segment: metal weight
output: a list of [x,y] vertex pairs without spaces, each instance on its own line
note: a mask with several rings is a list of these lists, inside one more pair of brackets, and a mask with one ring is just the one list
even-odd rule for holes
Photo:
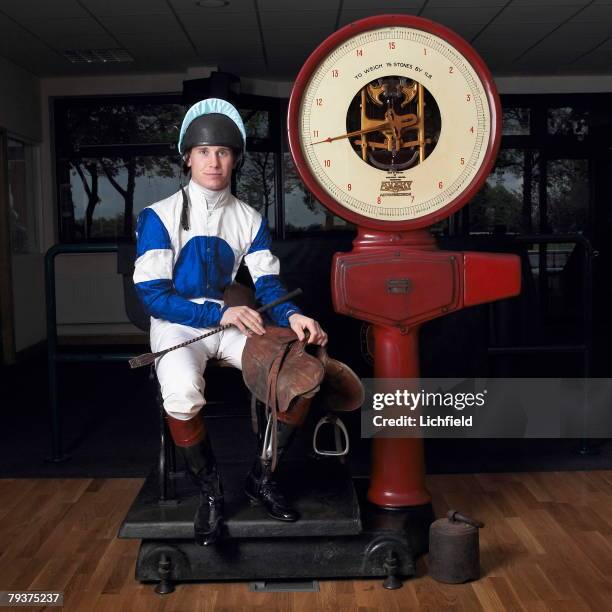
[[461,583],[471,580],[477,580],[480,576],[479,549],[479,528],[484,527],[483,523],[466,516],[454,510],[450,510],[445,518],[437,520],[430,526],[429,562],[428,560],[429,574],[438,581],[446,583]]

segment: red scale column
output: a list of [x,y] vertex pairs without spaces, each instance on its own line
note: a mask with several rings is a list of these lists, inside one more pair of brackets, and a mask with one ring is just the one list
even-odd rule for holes
[[[419,354],[419,330],[423,323],[463,308],[515,295],[520,292],[520,261],[517,255],[474,252],[455,252],[439,250],[431,233],[426,230],[388,232],[359,229],[352,252],[335,254],[332,270],[332,293],[335,311],[372,323],[374,342],[374,378],[379,379],[418,379],[420,375]],[[368,497],[371,502],[384,507],[416,506],[429,503],[431,499],[425,484],[424,440],[417,438],[383,438],[373,439],[372,473]]]

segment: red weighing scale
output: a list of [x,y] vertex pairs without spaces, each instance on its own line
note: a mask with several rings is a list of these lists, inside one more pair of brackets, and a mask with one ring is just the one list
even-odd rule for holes
[[[359,227],[352,252],[336,254],[331,275],[335,310],[373,325],[375,378],[414,378],[419,376],[418,335],[422,323],[465,307],[518,294],[521,285],[518,256],[439,250],[428,228],[455,212],[476,194],[493,167],[500,140],[500,106],[493,81],[483,61],[467,43],[445,27],[417,17],[386,15],[361,20],[336,31],[311,54],[297,77],[290,100],[288,122],[290,147],[300,176],[314,196],[330,210]],[[278,523],[247,503],[241,487],[248,466],[229,464],[222,467],[226,504],[225,537],[212,547],[198,547],[193,540],[193,517],[199,498],[185,475],[175,474],[175,496],[159,499],[155,474],[148,478],[124,521],[119,537],[142,539],[136,570],[137,580],[159,582],[158,593],[170,593],[173,582],[188,580],[288,580],[386,576],[384,587],[399,588],[401,576],[415,575],[417,557],[426,551],[433,512],[426,487],[422,439],[373,439],[373,470],[367,493],[338,461],[304,461],[305,466],[292,468],[286,484],[302,517],[297,523]]]
[[[335,254],[332,272],[332,292],[335,310],[373,325],[375,378],[415,378],[419,376],[418,338],[420,326],[429,320],[469,306],[517,295],[520,291],[520,260],[515,255],[440,251],[429,228],[454,213],[471,200],[485,182],[495,162],[501,135],[501,110],[496,88],[486,65],[471,46],[448,28],[416,16],[380,15],[349,24],[326,39],[308,58],[297,78],[290,98],[288,124],[290,147],[298,172],[312,194],[333,213],[357,225],[358,232],[352,252]],[[389,508],[417,506],[431,502],[426,489],[422,439],[374,438],[373,461],[368,500],[379,506]]]

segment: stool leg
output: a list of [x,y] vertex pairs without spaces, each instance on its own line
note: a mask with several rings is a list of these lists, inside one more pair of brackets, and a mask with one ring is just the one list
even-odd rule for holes
[[164,503],[168,498],[168,483],[167,464],[166,460],[167,452],[166,448],[168,436],[167,426],[165,422],[165,418],[163,403],[158,393],[158,399],[160,423],[160,439],[159,462],[158,470],[159,486],[159,501]]
[[161,391],[158,383],[157,388],[157,400],[159,409],[160,427],[160,443],[158,472],[159,486],[159,502],[166,502],[173,501],[176,499],[175,482],[172,477],[175,471],[175,463],[174,444],[170,434],[165,416]]

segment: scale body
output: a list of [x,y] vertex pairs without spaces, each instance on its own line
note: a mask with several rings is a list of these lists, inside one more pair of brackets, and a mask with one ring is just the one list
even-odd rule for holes
[[[422,18],[399,15],[384,15],[360,20],[334,33],[313,52],[298,75],[290,100],[288,122],[290,148],[300,176],[313,195],[331,211],[359,228],[352,252],[336,254],[332,269],[332,292],[335,310],[373,325],[374,351],[374,374],[376,378],[415,378],[419,376],[418,335],[422,323],[465,307],[517,295],[520,291],[520,260],[515,255],[439,251],[429,228],[460,209],[479,191],[493,168],[501,136],[501,109],[493,79],[483,61],[467,42],[445,27]],[[383,508],[419,507],[431,503],[426,487],[422,439],[373,439],[373,459],[368,501]]]

